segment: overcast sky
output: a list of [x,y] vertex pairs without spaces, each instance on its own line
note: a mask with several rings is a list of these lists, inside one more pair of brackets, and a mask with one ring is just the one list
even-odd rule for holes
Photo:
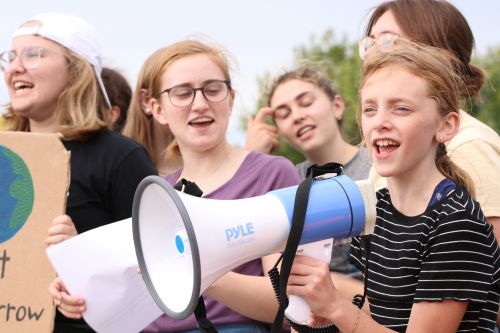
[[[253,112],[257,97],[257,78],[267,72],[275,73],[291,66],[294,47],[308,44],[311,36],[319,37],[328,29],[333,29],[339,38],[344,34],[353,42],[361,36],[370,9],[381,1],[375,0],[353,0],[349,1],[329,0],[253,0],[247,1],[215,0],[211,1],[195,0],[160,1],[156,0],[123,1],[105,0],[100,1],[64,0],[26,0],[22,1],[4,1],[1,6],[0,33],[0,47],[2,51],[10,48],[11,36],[16,27],[37,13],[51,11],[65,12],[78,15],[93,25],[100,33],[105,65],[120,70],[133,85],[139,69],[143,62],[154,50],[190,36],[202,34],[223,45],[230,51],[236,61],[233,79],[238,95],[228,136],[232,143],[241,144],[243,139],[238,120],[240,114]],[[476,51],[482,55],[489,47],[500,45],[500,0],[454,0],[450,1],[457,6],[468,20],[476,39]],[[2,106],[9,101],[4,81],[0,85],[0,102]]]

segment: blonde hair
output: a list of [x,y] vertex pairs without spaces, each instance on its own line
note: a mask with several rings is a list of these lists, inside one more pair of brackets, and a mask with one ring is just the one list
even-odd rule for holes
[[[179,42],[175,43],[164,49],[160,57],[161,66],[154,68],[152,72],[150,91],[152,97],[159,98],[161,91],[161,76],[168,68],[171,65],[176,61],[183,58],[194,55],[203,54],[207,55],[220,69],[224,75],[224,79],[230,82],[230,67],[228,58],[224,50],[220,47],[212,46],[197,40],[184,40]],[[181,154],[176,140],[174,139],[167,149],[167,154]],[[233,96],[235,95],[229,83],[229,88]]]
[[[207,54],[216,65],[220,68],[224,75],[226,80],[230,80],[230,69],[229,62],[221,48],[215,47],[196,40],[184,40],[159,49],[152,54],[145,62],[141,68],[128,113],[127,120],[123,134],[144,145],[154,165],[157,165],[157,158],[160,153],[155,148],[152,128],[155,120],[151,114],[144,114],[142,104],[142,94],[145,94],[146,99],[158,98],[160,93],[161,76],[173,62],[185,57],[198,54]],[[171,141],[166,150],[167,157],[174,155],[180,155],[180,151],[177,143],[172,134]]]
[[[439,113],[443,116],[450,112],[458,112],[460,99],[465,83],[456,70],[459,65],[459,60],[450,53],[442,49],[406,41],[398,40],[393,49],[387,52],[378,52],[367,60],[363,69],[359,93],[369,78],[382,69],[392,66],[401,67],[426,82],[428,96],[436,101]],[[447,154],[444,143],[439,143],[436,152],[436,166],[442,174],[468,190],[471,195],[475,195],[474,186],[468,174],[451,161]],[[358,123],[361,129],[360,118],[360,109],[358,115]]]
[[[167,49],[166,47],[157,50],[149,56],[142,66],[139,73],[135,89],[133,93],[129,109],[127,114],[127,118],[125,126],[123,130],[123,134],[142,144],[145,148],[154,165],[157,165],[158,156],[161,152],[156,151],[156,147],[154,143],[153,130],[154,119],[151,113],[147,114],[143,111],[142,97],[144,93],[147,100],[152,97],[150,88],[151,84],[152,73],[157,71],[163,64],[163,59],[162,55]],[[170,135],[170,142],[175,139]]]
[[[91,65],[85,60],[68,49],[63,47],[70,76],[70,83],[60,94],[55,111],[58,127],[58,132],[60,132],[65,140],[79,140],[87,138],[89,134],[108,127],[110,120],[108,109]],[[7,112],[4,116],[6,129],[13,131],[19,131],[30,132],[29,119],[15,112],[10,103],[7,108]]]
[[168,68],[171,65],[178,60],[190,56],[200,54],[205,54],[220,68],[223,73],[225,80],[230,81],[230,69],[229,62],[224,52],[220,48],[212,46],[196,40],[185,40],[173,44],[163,50],[159,55],[160,66],[153,68],[151,75],[151,96],[155,98],[159,98],[161,91],[161,76]]

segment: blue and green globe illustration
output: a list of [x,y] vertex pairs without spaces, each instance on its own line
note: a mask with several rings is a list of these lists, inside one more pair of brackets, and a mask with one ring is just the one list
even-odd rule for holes
[[12,238],[24,225],[32,211],[34,200],[34,191],[32,178],[28,169],[25,163],[16,153],[4,146],[0,145],[0,244]]

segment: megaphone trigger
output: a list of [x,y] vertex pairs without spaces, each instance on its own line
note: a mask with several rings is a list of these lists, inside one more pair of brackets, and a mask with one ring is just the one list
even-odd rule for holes
[[[301,255],[311,257],[326,262],[330,262],[334,240],[332,238],[324,240],[316,242],[302,245],[297,248],[297,255]],[[307,325],[310,318],[310,309],[306,301],[301,297],[291,295],[289,298],[289,302],[285,312],[286,317],[296,323],[303,325]]]

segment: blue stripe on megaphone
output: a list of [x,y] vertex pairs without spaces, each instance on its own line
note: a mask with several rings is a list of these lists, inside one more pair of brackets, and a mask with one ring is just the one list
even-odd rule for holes
[[[314,180],[310,190],[309,199],[303,232],[301,237],[300,244],[306,244],[330,238],[338,240],[358,235],[363,231],[365,222],[365,208],[363,199],[360,191],[355,182],[345,175],[341,175],[325,179],[318,179]],[[297,186],[295,186],[269,192],[267,195],[274,195],[280,200],[286,211],[290,225],[292,222],[293,210]]]

